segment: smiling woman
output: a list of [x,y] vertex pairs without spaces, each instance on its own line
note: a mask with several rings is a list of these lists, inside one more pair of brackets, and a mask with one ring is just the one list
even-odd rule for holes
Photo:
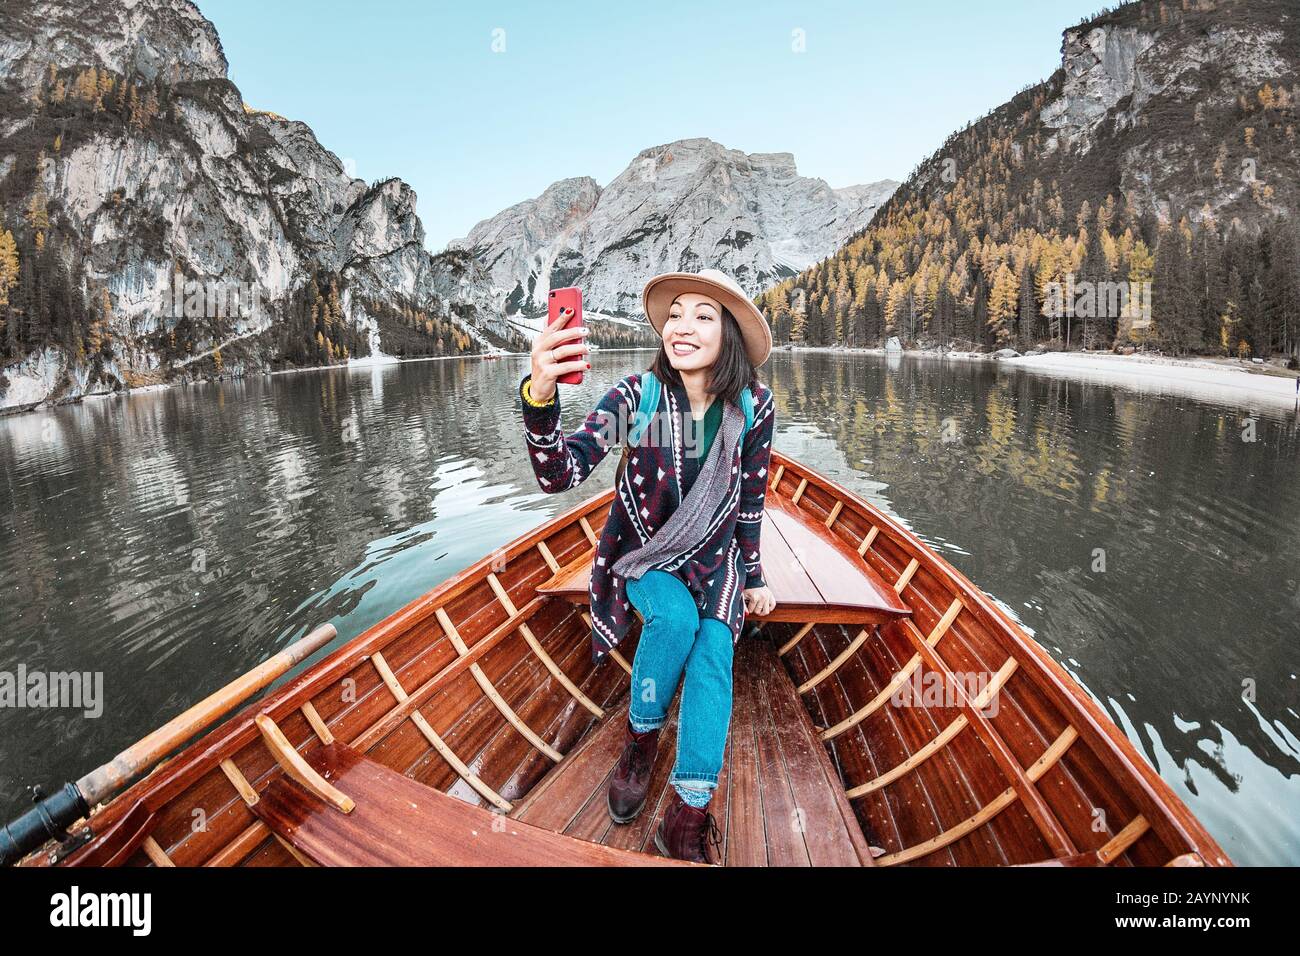
[[[633,666],[633,684],[643,690],[629,711],[625,745],[607,794],[611,819],[620,824],[632,822],[644,805],[661,729],[679,681],[683,700],[677,760],[672,777],[675,800],[656,838],[664,854],[704,862],[711,860],[706,838],[717,829],[706,808],[718,783],[732,704],[732,652],[747,613],[769,614],[776,602],[762,575],[759,542],[774,421],[772,393],[757,380],[756,370],[770,355],[771,337],[767,322],[734,280],[715,269],[698,273],[670,273],[652,278],[643,289],[644,310],[663,341],[648,372],[630,375],[612,387],[578,430],[567,436],[560,430],[556,380],[571,368],[586,368],[580,329],[563,329],[563,314],[534,342],[531,373],[521,382],[522,406],[531,461],[540,487],[549,492],[568,490],[584,481],[609,451],[603,434],[611,419],[622,423],[636,414],[668,415],[668,444],[640,443],[617,479],[617,492],[600,538],[590,581],[593,660],[601,660],[623,639],[637,614],[643,620],[643,634]],[[687,442],[703,418],[704,440]]]

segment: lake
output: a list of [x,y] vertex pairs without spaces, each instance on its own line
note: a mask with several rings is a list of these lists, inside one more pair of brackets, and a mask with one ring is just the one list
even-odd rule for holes
[[[526,459],[516,388],[528,365],[523,356],[309,371],[95,400],[0,420],[0,670],[102,672],[102,715],[67,709],[0,708],[0,816],[13,817],[31,801],[25,788],[73,780],[320,623],[333,621],[345,641],[493,549],[613,482],[613,454],[584,487],[552,496],[540,493]],[[1250,406],[1074,380],[989,364],[893,356],[777,352],[762,372],[778,401],[775,445],[897,516],[1017,618],[1102,706],[1239,864],[1300,864],[1300,418],[1286,406]],[[586,383],[562,388],[565,427],[571,430],[617,377],[648,365],[652,352],[596,351]]]

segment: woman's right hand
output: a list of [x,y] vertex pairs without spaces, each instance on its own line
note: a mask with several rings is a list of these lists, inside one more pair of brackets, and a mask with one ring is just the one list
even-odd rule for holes
[[547,402],[555,392],[557,379],[565,374],[590,368],[590,364],[586,360],[588,349],[584,338],[588,330],[584,324],[569,329],[562,326],[574,315],[572,309],[562,309],[556,320],[546,327],[534,340],[531,355],[531,379],[528,393],[539,402]]

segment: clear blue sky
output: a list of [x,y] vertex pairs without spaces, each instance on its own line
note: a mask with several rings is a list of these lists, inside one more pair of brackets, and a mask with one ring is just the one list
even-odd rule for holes
[[[395,175],[413,185],[432,251],[513,203],[535,196],[557,179],[588,174],[604,187],[643,148],[699,135],[746,152],[792,152],[802,175],[819,176],[835,187],[890,178],[901,180],[952,131],[1049,75],[1059,64],[1060,32],[1099,10],[1104,0],[903,0],[899,2],[593,2],[444,2],[432,0],[196,0],[219,31],[234,80],[250,105],[309,123],[324,146],[355,165],[355,175],[368,181]],[[803,31],[805,52],[794,52],[795,30]]]

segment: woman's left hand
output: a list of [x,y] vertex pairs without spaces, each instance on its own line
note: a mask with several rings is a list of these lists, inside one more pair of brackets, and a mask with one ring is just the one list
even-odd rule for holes
[[775,598],[770,588],[765,586],[743,590],[743,597],[746,613],[752,615],[765,615],[770,613],[776,606]]

